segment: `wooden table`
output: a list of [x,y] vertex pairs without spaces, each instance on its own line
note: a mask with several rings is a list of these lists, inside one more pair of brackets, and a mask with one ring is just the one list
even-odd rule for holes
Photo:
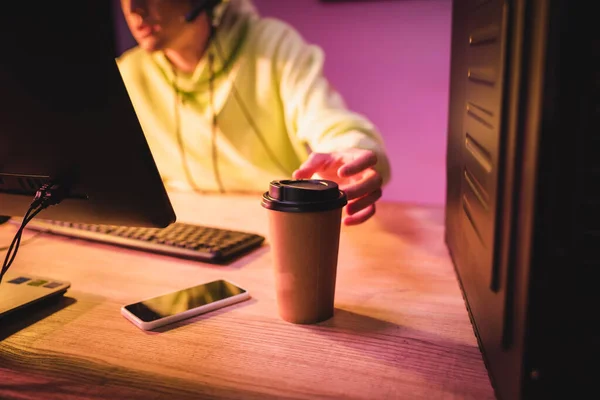
[[[443,239],[443,209],[381,202],[376,217],[362,225],[342,228],[335,317],[321,324],[309,326],[294,325],[278,319],[265,212],[256,196],[203,196],[181,193],[171,195],[179,220],[257,232],[268,237],[265,246],[227,266],[217,266],[44,234],[23,245],[11,270],[69,280],[73,285],[62,300],[25,316],[0,321],[0,399],[72,399],[76,398],[145,399],[225,398],[240,399],[292,398],[389,399],[490,399],[494,396]],[[248,289],[253,299],[152,333],[141,331],[119,314],[121,305],[217,278],[231,279]],[[16,230],[12,224],[0,225],[0,248],[9,243]]]

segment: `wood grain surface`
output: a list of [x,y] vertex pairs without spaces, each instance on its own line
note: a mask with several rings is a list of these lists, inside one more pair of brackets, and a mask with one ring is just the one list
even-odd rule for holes
[[[170,195],[180,221],[256,232],[267,236],[265,246],[223,267],[45,234],[36,237],[21,248],[10,272],[37,274],[70,281],[72,286],[65,296],[57,301],[0,320],[0,399],[224,399],[479,399],[494,399],[493,393],[443,238],[443,208],[381,202],[376,216],[363,225],[342,228],[334,318],[316,325],[295,325],[282,321],[277,314],[266,211],[256,195],[223,196],[176,193]],[[251,300],[151,332],[141,331],[119,314],[121,305],[219,278],[229,279],[250,290]],[[0,247],[9,243],[17,229],[9,224],[0,225]],[[27,231],[25,239],[35,234]]]

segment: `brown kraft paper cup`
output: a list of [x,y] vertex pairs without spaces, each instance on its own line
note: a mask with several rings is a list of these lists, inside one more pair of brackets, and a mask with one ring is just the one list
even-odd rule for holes
[[291,323],[310,324],[327,320],[333,316],[342,209],[347,203],[346,195],[340,190],[335,182],[323,180],[285,180],[271,182],[269,191],[263,195],[262,205],[269,210],[269,227],[273,258],[277,299],[279,314],[282,319]]

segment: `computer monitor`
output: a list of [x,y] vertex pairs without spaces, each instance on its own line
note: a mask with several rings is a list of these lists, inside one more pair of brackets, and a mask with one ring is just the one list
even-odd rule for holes
[[0,66],[0,215],[22,218],[29,208],[36,192],[43,184],[53,182],[63,185],[69,192],[61,203],[41,211],[38,218],[87,223],[151,227],[165,227],[175,221],[175,214],[116,64],[112,1],[18,2],[11,2],[0,26],[3,44]]

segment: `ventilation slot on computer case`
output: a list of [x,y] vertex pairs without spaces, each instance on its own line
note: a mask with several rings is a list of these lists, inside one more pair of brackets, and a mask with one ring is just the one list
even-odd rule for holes
[[[505,54],[506,35],[505,28],[506,11],[500,2],[486,1],[465,3],[465,12],[462,23],[466,24],[466,38],[463,63],[460,70],[464,94],[460,101],[465,106],[461,111],[462,122],[456,125],[461,131],[461,141],[459,162],[461,174],[451,177],[451,185],[460,187],[457,199],[451,199],[451,203],[459,204],[460,226],[464,228],[459,236],[463,242],[461,251],[465,252],[464,270],[478,271],[476,279],[487,285],[491,284],[494,290],[498,289],[493,251],[496,233],[496,211],[498,204],[499,155],[502,105],[504,96]],[[458,140],[458,136],[450,140],[454,143]],[[459,113],[453,119],[459,119]]]

